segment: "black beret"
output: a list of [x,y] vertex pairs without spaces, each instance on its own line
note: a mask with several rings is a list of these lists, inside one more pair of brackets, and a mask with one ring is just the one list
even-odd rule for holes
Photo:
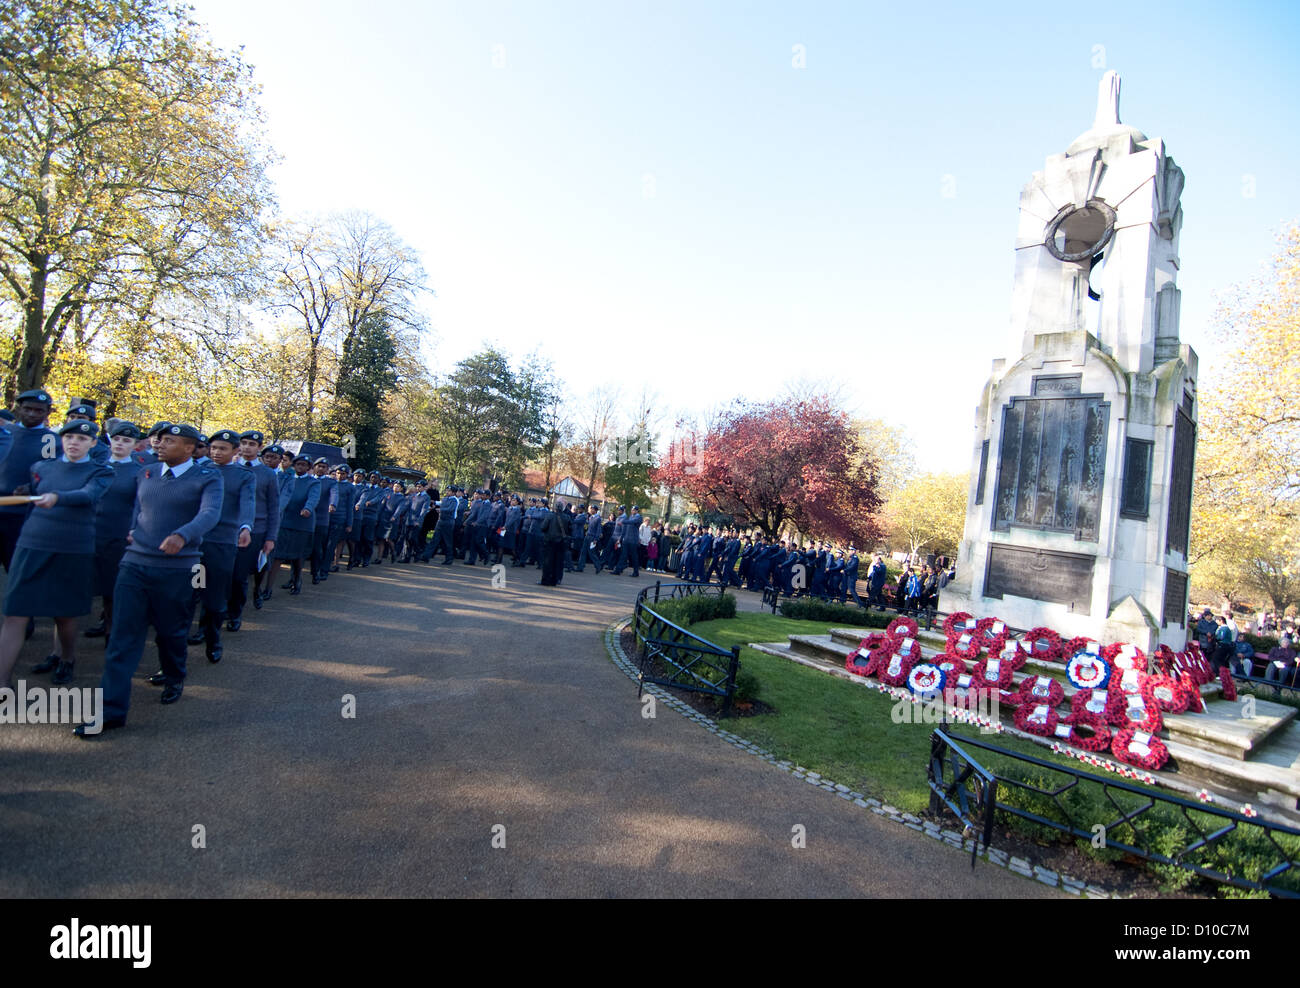
[[273,444],[267,447],[263,450],[263,454],[272,453],[279,455],[285,455],[285,450],[277,444]]
[[109,431],[110,438],[120,436],[127,436],[138,441],[141,437],[140,429],[132,423],[123,421],[113,426]]
[[71,420],[63,425],[58,432],[60,436],[72,434],[86,435],[91,438],[95,438],[98,433],[98,427],[94,422],[85,420]]
[[191,439],[198,443],[201,439],[199,431],[191,426],[183,424],[170,424],[161,432],[164,436],[168,435]]
[[310,464],[310,459],[306,455],[299,453],[293,457],[293,463],[295,464],[300,461]]
[[321,464],[328,465],[328,460],[325,456],[320,456],[313,461],[313,465]]
[[240,435],[229,429],[224,429],[212,434],[209,438],[209,442],[221,441],[228,443],[233,446],[238,446]]
[[41,389],[32,389],[19,394],[17,400],[20,402],[29,400],[47,404],[52,404],[51,396],[45,391]]
[[255,430],[248,430],[239,435],[240,440],[248,439],[256,441],[259,445],[263,443],[264,440],[264,436],[262,432]]
[[92,418],[95,416],[95,407],[85,404],[80,404],[70,407],[67,414],[72,415],[83,415]]
[[172,423],[165,421],[157,421],[151,428],[147,434],[151,437],[158,434],[160,434],[169,429],[172,425]]

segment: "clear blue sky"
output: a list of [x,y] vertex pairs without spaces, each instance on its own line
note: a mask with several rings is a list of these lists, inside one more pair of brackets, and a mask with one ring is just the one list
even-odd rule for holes
[[[263,86],[272,143],[285,159],[275,174],[282,207],[291,213],[357,208],[379,215],[422,252],[433,287],[431,364],[441,371],[490,340],[518,355],[540,348],[576,395],[608,382],[635,393],[648,376],[670,418],[743,397],[766,400],[800,378],[842,387],[853,412],[906,424],[923,468],[966,470],[973,410],[993,357],[1008,354],[1013,243],[1020,186],[1091,124],[1098,80],[1106,68],[1122,75],[1121,118],[1165,144],[1187,175],[1181,243],[1182,337],[1202,354],[1202,388],[1213,383],[1211,333],[1217,294],[1260,275],[1282,227],[1298,218],[1300,4],[993,4],[461,2],[198,0],[196,15],[224,48],[243,44]],[[794,69],[795,45],[803,45],[807,67]]]

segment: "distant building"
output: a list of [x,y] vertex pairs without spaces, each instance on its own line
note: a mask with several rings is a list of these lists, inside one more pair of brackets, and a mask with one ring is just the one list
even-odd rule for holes
[[538,470],[525,470],[523,496],[560,496],[574,503],[587,503],[588,493],[592,493],[590,503],[595,504],[604,512],[606,504],[606,493],[600,485],[590,489],[587,484],[568,474],[558,478],[548,489],[545,484],[545,472]]

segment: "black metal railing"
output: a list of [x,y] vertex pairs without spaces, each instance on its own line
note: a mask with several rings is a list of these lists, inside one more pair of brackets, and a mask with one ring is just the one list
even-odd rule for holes
[[1272,680],[1252,675],[1248,676],[1234,671],[1230,673],[1236,683],[1250,685],[1254,694],[1259,695],[1260,691],[1272,691],[1276,696],[1285,693],[1288,698],[1292,700],[1300,699],[1300,683],[1294,682],[1295,676],[1288,677],[1286,681]]
[[[1091,842],[1103,835],[1105,847],[1125,852],[1151,863],[1184,869],[1216,882],[1288,898],[1300,898],[1300,829],[1186,799],[1030,756],[940,728],[933,733],[928,773],[932,811],[950,810],[967,827],[981,830],[987,848],[995,813],[1025,821]],[[1036,769],[1039,783],[1000,772],[977,760],[972,748]],[[1236,857],[1252,857],[1257,863],[1258,878],[1229,871],[1215,856],[1235,843]],[[1097,794],[1107,806],[1107,819],[1084,819],[1070,801],[1094,805]]]
[[637,596],[633,624],[639,659],[639,697],[646,682],[716,696],[722,699],[721,716],[729,715],[734,698],[739,662],[739,645],[726,650],[673,623],[654,610],[654,605],[663,601],[707,594],[725,595],[727,588],[720,585],[686,583],[664,584],[658,582],[643,589]]

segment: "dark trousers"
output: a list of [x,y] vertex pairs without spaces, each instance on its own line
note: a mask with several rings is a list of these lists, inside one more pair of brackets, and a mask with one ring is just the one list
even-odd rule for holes
[[322,579],[327,575],[332,559],[331,545],[329,535],[331,529],[327,526],[314,528],[310,562],[312,575],[317,579]]
[[430,548],[426,552],[426,557],[430,559],[440,551],[445,553],[444,565],[450,565],[454,560],[454,528],[450,524],[446,525],[439,524],[435,527],[433,539],[430,544]]
[[523,566],[533,563],[541,563],[542,542],[540,536],[534,533],[527,533],[524,538],[524,549],[522,561]]
[[227,615],[232,619],[240,617],[248,598],[248,580],[256,571],[258,556],[266,540],[266,531],[252,532],[250,544],[236,552],[227,604]]
[[583,571],[586,561],[590,561],[598,572],[601,567],[601,560],[598,545],[598,541],[594,543],[592,541],[584,539],[580,554],[579,571]]
[[617,563],[613,569],[614,575],[620,575],[625,566],[629,564],[632,568],[634,577],[639,574],[639,543],[630,539],[625,539],[622,543]]
[[221,627],[227,617],[230,590],[237,560],[238,550],[235,545],[206,543],[202,544],[201,555],[206,585],[198,590],[197,597],[202,604],[200,623],[208,647],[212,648],[221,645]]
[[182,684],[186,671],[186,643],[193,589],[191,568],[167,568],[123,561],[114,589],[114,619],[106,651],[101,686],[104,692],[104,718],[126,717],[130,705],[131,680],[139,665],[150,624],[155,628],[161,668],[169,684]]
[[472,565],[477,562],[480,557],[487,563],[489,556],[485,536],[485,526],[480,524],[466,525],[466,553],[465,560],[468,565]]

